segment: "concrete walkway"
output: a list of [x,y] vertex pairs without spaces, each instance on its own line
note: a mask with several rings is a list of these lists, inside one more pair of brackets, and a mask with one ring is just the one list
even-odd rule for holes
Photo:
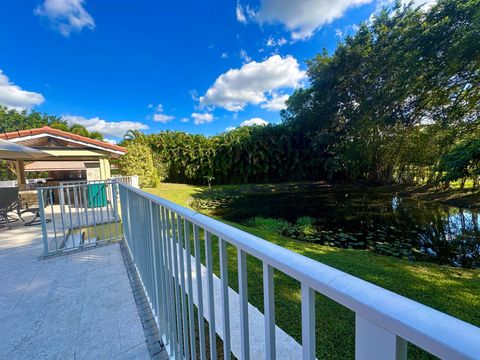
[[0,359],[73,359],[77,360],[90,359],[150,359],[146,344],[144,333],[126,271],[119,244],[111,245],[46,260],[39,259],[42,253],[41,226],[25,227],[18,221],[12,229],[0,228]]

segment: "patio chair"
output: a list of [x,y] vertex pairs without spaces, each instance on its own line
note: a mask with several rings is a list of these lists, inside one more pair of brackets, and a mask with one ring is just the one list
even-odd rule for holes
[[18,219],[13,219],[7,214],[10,212],[16,212],[19,218],[24,221],[21,215],[19,196],[18,187],[5,187],[0,189],[0,226],[4,226],[5,222],[10,229],[9,223],[12,222],[18,221]]
[[[22,211],[22,213],[29,212],[34,213],[35,217],[30,221],[29,221],[24,224],[26,226],[30,226],[39,225],[43,222],[42,221],[40,213],[41,209],[38,203],[36,207],[28,207],[28,204],[26,209]],[[49,204],[49,199],[47,190],[42,192],[43,200],[43,205],[45,209]],[[46,224],[47,223],[51,222],[51,219],[45,219]]]

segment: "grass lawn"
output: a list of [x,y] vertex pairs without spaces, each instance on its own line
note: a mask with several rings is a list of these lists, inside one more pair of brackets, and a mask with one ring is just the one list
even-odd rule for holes
[[[227,222],[231,225],[291,250],[407,297],[480,327],[480,271],[456,268],[428,263],[416,262],[379,255],[366,251],[341,249],[322,245],[298,241],[262,230],[252,228],[239,224]],[[317,293],[316,305],[317,357],[321,359],[354,359],[354,313]],[[276,270],[275,279],[276,324],[301,343],[300,283]],[[144,190],[185,206],[189,205],[189,199],[195,194],[201,193],[207,187],[178,184],[162,184],[157,188],[145,188]],[[248,261],[248,276],[249,302],[263,311],[262,263],[249,256]],[[229,270],[229,283],[232,288],[237,289],[237,268],[236,251],[232,246],[228,246]],[[428,354],[412,346],[409,349],[409,358],[414,359],[431,358]],[[213,251],[215,273],[219,275],[218,242],[214,238]]]

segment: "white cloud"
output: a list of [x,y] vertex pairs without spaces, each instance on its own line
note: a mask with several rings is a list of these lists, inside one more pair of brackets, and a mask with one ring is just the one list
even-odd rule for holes
[[91,29],[95,29],[95,22],[89,13],[85,10],[84,6],[85,0],[45,0],[43,4],[39,5],[33,12],[37,15],[47,17],[55,28],[64,36],[69,36],[72,31],[80,31],[85,27]]
[[270,36],[267,41],[266,45],[270,47],[278,46],[282,46],[287,43],[287,40],[284,38],[283,37],[276,39],[274,37]]
[[248,104],[258,105],[268,101],[266,94],[274,90],[289,88],[296,88],[305,77],[305,72],[301,70],[299,64],[295,58],[288,56],[283,58],[278,55],[274,55],[261,62],[252,62],[245,64],[239,69],[231,69],[217,78],[214,83],[199,100],[202,106],[212,105],[224,108],[230,111],[240,111]]
[[207,123],[209,123],[213,121],[213,115],[209,113],[192,113],[191,116],[194,120],[194,124],[197,125]]
[[250,17],[251,19],[259,23],[279,23],[284,25],[290,32],[293,40],[299,40],[309,38],[319,28],[334,21],[335,20],[342,17],[347,10],[370,2],[373,0],[338,0],[334,1],[328,0],[261,0],[261,5],[258,11]]
[[104,138],[103,141],[104,141],[111,144],[115,145],[117,144],[117,140],[109,138]]
[[237,3],[236,10],[236,15],[237,21],[238,21],[242,23],[246,23],[247,21],[247,19],[244,12],[242,5],[239,3]]
[[240,52],[240,58],[246,63],[251,62],[252,60],[252,58],[248,56],[247,52],[243,49],[241,49]]
[[[160,122],[165,124],[174,119],[174,116],[164,114],[163,112],[164,110],[162,104],[158,104],[155,108],[155,112],[153,116],[153,120],[156,122]],[[152,106],[149,106],[149,108],[153,108],[153,104]]]
[[185,123],[189,122],[189,118],[183,117],[185,118],[181,118],[180,121],[184,123]]
[[164,114],[160,113],[155,113],[153,116],[153,120],[156,122],[160,122],[165,124],[174,119],[174,116]]
[[227,52],[223,52],[221,55],[221,58],[224,59],[228,58],[228,53]]
[[248,126],[265,126],[269,124],[268,122],[263,119],[256,117],[242,122],[240,125],[241,127]]
[[129,121],[122,121],[116,122],[108,121],[95,117],[89,119],[81,116],[67,115],[62,115],[62,118],[70,124],[77,124],[85,126],[88,131],[97,131],[101,133],[107,137],[112,137],[121,138],[127,131],[131,129],[136,130],[145,130],[149,128],[147,125],[139,122]]
[[0,105],[5,106],[10,109],[20,110],[29,109],[36,105],[43,103],[45,99],[41,94],[36,92],[32,92],[24,90],[10,81],[8,77],[0,69]]
[[224,130],[227,132],[231,131],[236,129],[237,128],[233,126],[229,126]]
[[275,93],[273,93],[270,99],[266,102],[260,105],[260,107],[269,111],[279,111],[287,108],[286,102],[290,96],[286,94],[283,95]]

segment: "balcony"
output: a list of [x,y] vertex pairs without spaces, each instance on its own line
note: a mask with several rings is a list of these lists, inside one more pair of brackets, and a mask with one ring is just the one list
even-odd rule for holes
[[[413,344],[440,358],[451,359],[476,359],[480,353],[480,329],[474,326],[232,227],[216,220],[135,188],[118,180],[108,182],[67,184],[39,190],[42,226],[27,228],[18,223],[10,230],[0,230],[0,268],[7,276],[1,286],[1,335],[0,358],[18,359],[29,358],[186,358],[293,359],[315,359],[317,334],[315,318],[323,309],[315,307],[315,297],[321,294],[355,312],[355,353],[357,359],[407,359],[408,344]],[[300,283],[301,313],[301,339],[296,339],[275,324],[275,274],[289,277]],[[249,303],[248,278],[261,275],[263,282],[263,311]],[[263,274],[248,273],[247,257],[263,263]],[[232,287],[232,278],[238,279]]]

